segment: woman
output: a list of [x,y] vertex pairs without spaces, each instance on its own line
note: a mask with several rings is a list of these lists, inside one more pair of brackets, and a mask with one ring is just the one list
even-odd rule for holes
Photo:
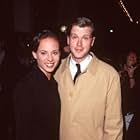
[[131,50],[131,51],[128,52],[125,58],[125,60],[124,65],[123,63],[120,71],[119,71],[121,79],[121,83],[122,97],[122,108],[124,120],[124,140],[127,140],[130,132],[130,126],[131,122],[134,117],[134,113],[136,109],[135,107],[136,97],[136,90],[135,92],[136,84],[136,72],[138,68],[139,65],[138,64],[137,56],[136,52]]
[[60,49],[59,42],[56,36],[53,32],[46,30],[47,31],[43,31],[33,38],[32,50],[32,54],[35,60],[36,60],[36,64],[33,68],[31,72],[18,83],[15,90],[14,99],[15,112],[16,126],[16,140],[58,140],[59,138],[59,131],[60,109],[60,100],[57,89],[57,84],[53,77],[53,73],[57,66],[58,66],[60,57]]

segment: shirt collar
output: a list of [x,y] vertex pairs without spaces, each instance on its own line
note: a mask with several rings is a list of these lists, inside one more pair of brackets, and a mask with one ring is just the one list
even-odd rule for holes
[[[89,53],[89,56],[88,54],[84,60],[80,62],[81,70],[81,72],[84,72],[91,61],[93,57],[93,53],[91,56]],[[77,70],[76,65],[77,62],[73,59],[72,58],[71,56],[70,59],[70,67],[71,71],[72,69],[76,69],[73,71],[76,71]]]

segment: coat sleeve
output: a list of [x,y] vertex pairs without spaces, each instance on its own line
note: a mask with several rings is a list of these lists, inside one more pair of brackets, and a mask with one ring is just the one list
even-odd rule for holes
[[31,140],[31,130],[32,124],[31,126],[32,120],[32,104],[30,96],[30,89],[29,87],[24,85],[25,84],[21,84],[19,85],[15,88],[14,95],[14,110],[15,114],[16,128],[16,140]]
[[121,101],[121,93],[120,82],[120,78],[117,72],[114,72],[116,73],[110,76],[107,98],[106,105],[105,117],[104,132],[104,140],[122,140],[123,132],[123,120],[122,116]]

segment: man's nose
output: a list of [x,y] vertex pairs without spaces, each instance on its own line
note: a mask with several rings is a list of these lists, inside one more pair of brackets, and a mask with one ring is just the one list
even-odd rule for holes
[[82,41],[83,40],[79,39],[77,44],[79,45],[77,46],[81,46],[82,45]]

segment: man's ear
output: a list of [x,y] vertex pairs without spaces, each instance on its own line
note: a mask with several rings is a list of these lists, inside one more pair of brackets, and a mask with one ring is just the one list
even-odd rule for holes
[[36,59],[37,59],[36,53],[33,51],[32,50],[32,54],[35,60]]
[[95,41],[95,38],[97,37],[93,37],[92,40],[91,46],[93,46]]

